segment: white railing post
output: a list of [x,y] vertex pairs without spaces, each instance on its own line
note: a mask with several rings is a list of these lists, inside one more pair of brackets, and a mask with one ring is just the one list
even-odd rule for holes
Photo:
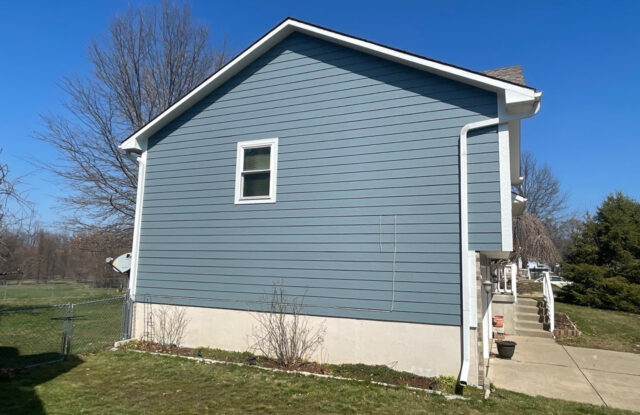
[[511,267],[511,279],[512,287],[511,287],[513,298],[514,296],[514,303],[517,303],[517,272],[515,272],[514,267]]
[[547,313],[549,320],[549,331],[553,334],[555,327],[555,311],[554,296],[549,272],[545,270],[544,274],[543,285],[543,292]]

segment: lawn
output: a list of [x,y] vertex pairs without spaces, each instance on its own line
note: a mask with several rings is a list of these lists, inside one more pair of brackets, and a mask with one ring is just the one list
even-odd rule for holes
[[592,308],[555,302],[556,312],[566,313],[582,333],[581,337],[559,338],[558,342],[566,345],[610,350],[626,352],[640,353],[640,315],[637,314]]
[[117,290],[112,288],[94,288],[90,285],[72,282],[57,282],[44,284],[0,285],[0,310],[7,308],[37,305],[49,305],[85,301],[99,298],[110,297],[118,295]]
[[279,414],[350,413],[410,414],[415,413],[480,414],[588,414],[629,414],[629,412],[496,390],[488,401],[476,399],[465,401],[453,400],[403,388],[389,388],[361,382],[326,379],[266,371],[251,367],[241,367],[230,365],[211,365],[175,357],[146,355],[130,351],[107,351],[74,359],[59,365],[20,372],[13,380],[3,383],[0,389],[0,413],[63,414],[91,413],[95,414],[128,413],[145,414],[168,413],[192,414],[213,413],[235,414],[256,413]]
[[[40,306],[32,307],[5,309],[0,309],[0,367],[20,367],[31,364],[45,362],[61,358],[61,344],[64,320],[67,310],[67,306]],[[120,332],[123,302],[122,297],[76,304],[73,311],[72,353],[82,353],[96,351],[104,348],[120,338]]]

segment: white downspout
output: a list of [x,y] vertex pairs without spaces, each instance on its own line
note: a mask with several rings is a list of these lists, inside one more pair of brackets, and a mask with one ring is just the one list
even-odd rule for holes
[[469,292],[470,281],[468,281],[469,277],[468,242],[468,183],[467,172],[468,168],[467,163],[468,158],[467,147],[467,137],[470,130],[488,127],[496,125],[500,122],[499,117],[487,120],[467,124],[461,130],[459,142],[460,189],[460,215],[461,245],[460,249],[461,261],[462,284],[461,288],[462,296],[462,320],[461,335],[462,363],[459,378],[459,383],[463,385],[467,385],[470,361],[470,315]]
[[535,94],[535,100],[532,110],[525,113],[511,115],[507,113],[503,99],[499,99],[499,117],[477,122],[470,123],[463,126],[460,133],[459,144],[460,188],[460,227],[461,231],[460,246],[461,275],[462,309],[461,343],[462,361],[459,377],[459,384],[467,385],[470,363],[470,318],[469,289],[470,284],[469,277],[469,269],[468,252],[469,248],[468,237],[468,182],[467,171],[468,151],[467,144],[469,131],[493,126],[510,121],[531,117],[539,111],[541,92]]

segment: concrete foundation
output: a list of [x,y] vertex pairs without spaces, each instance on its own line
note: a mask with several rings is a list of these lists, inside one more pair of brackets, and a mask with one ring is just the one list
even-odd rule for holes
[[[456,326],[433,325],[323,317],[306,316],[309,327],[325,326],[326,332],[324,343],[311,359],[323,363],[361,363],[373,365],[385,365],[397,370],[410,372],[424,376],[458,376],[461,363],[460,327]],[[260,314],[246,311],[183,306],[188,323],[182,345],[189,347],[208,347],[234,351],[249,351],[253,343],[252,336],[257,330],[258,324],[256,317]],[[179,307],[154,304],[135,303],[133,312],[134,316],[133,337],[143,339],[146,324],[145,315],[155,311],[160,307]],[[478,384],[477,348],[472,346],[469,379],[470,384]],[[476,330],[471,330],[471,344],[477,344]]]

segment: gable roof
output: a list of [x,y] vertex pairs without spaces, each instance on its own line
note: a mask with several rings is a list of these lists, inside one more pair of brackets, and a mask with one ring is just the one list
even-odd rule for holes
[[276,44],[295,31],[376,56],[421,70],[491,91],[504,94],[507,107],[531,104],[539,99],[540,94],[533,88],[493,74],[474,71],[375,43],[291,18],[287,18],[273,29],[267,33],[187,94],[166,109],[152,120],[121,143],[119,147],[127,151],[140,152],[145,148],[146,140],[151,136],[240,71]]
[[518,65],[513,66],[491,70],[483,71],[484,74],[516,84],[522,86],[526,86],[525,80],[522,67]]

